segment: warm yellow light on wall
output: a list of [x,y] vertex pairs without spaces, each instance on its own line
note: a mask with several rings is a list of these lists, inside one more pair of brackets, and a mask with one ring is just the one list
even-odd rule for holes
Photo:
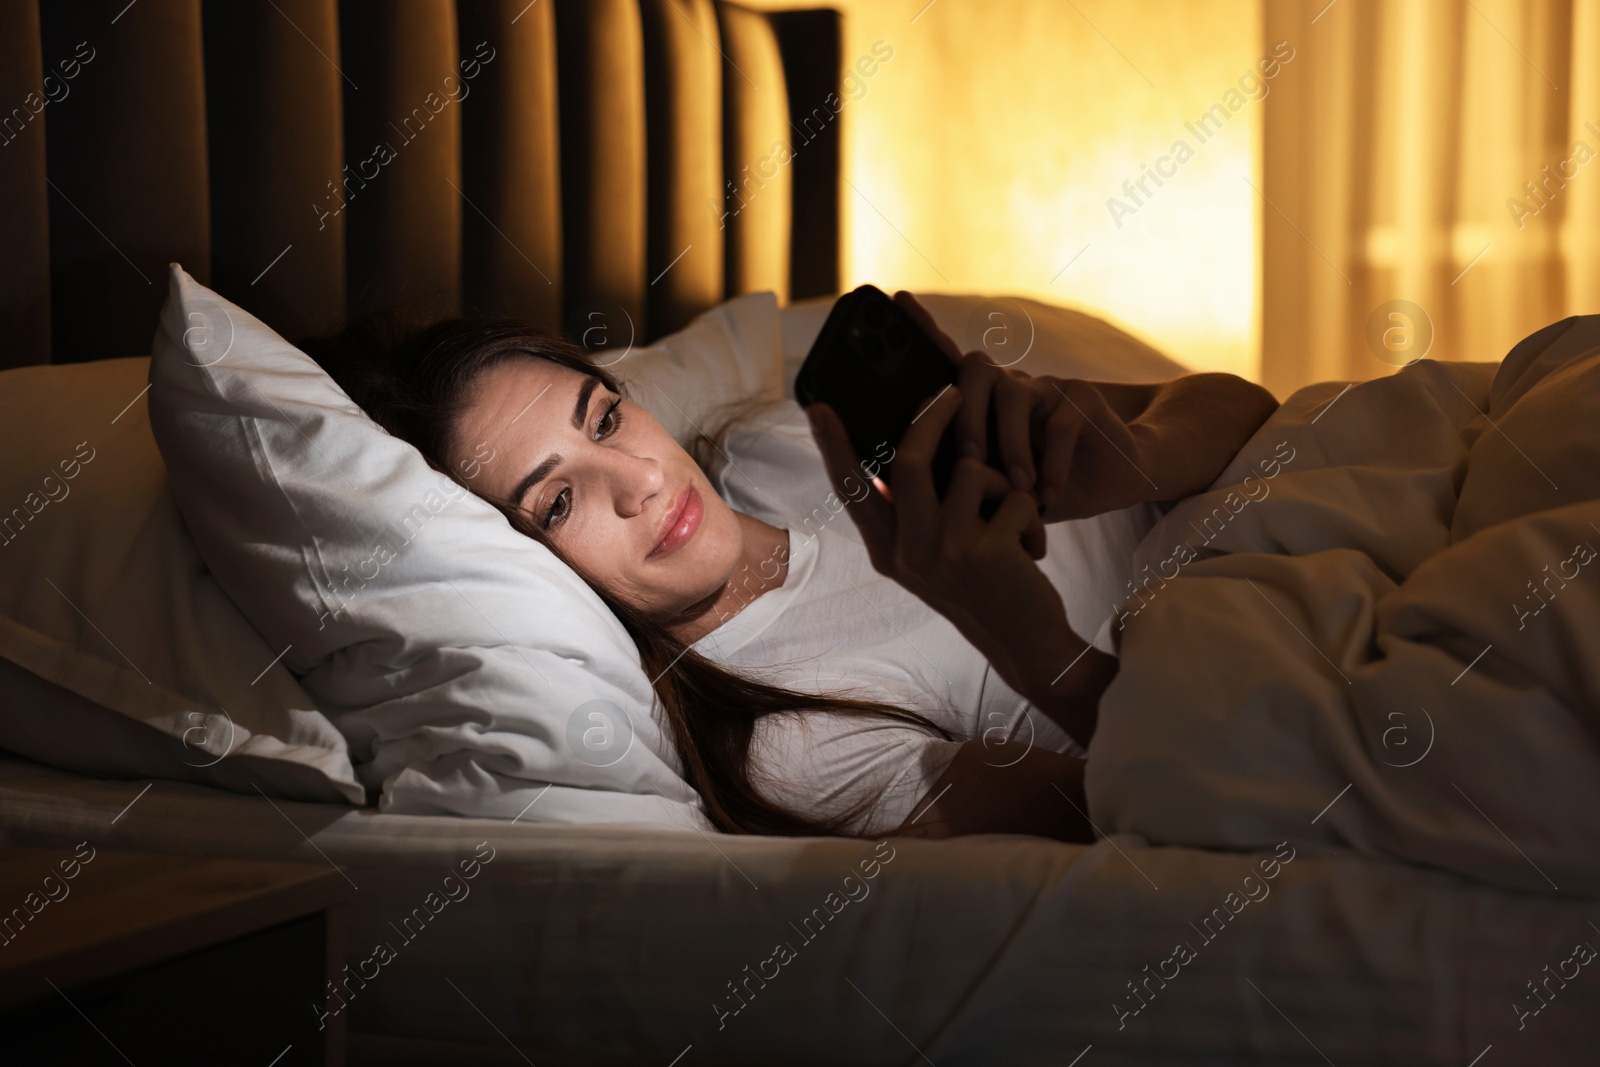
[[[850,66],[880,41],[894,51],[852,92],[843,109],[847,287],[867,281],[886,287],[1017,294],[1084,308],[1131,329],[1192,366],[1258,377],[1258,162],[1262,103],[1241,91],[1234,111],[1223,100],[1262,56],[1259,4],[1249,0],[1123,4],[1083,0],[832,0],[845,14],[844,62]],[[1185,138],[1194,154],[1160,165],[1171,174],[1158,184],[1148,173]],[[1203,141],[1187,128],[1215,105],[1224,105]],[[804,0],[767,0],[760,7],[814,6]]]

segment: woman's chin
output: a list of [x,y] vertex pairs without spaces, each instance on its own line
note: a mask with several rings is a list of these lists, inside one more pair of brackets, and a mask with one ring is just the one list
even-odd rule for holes
[[670,555],[657,561],[663,572],[670,573],[670,590],[663,589],[656,603],[668,605],[670,611],[677,614],[688,612],[710,601],[732,580],[736,579],[742,546],[736,522],[731,530],[719,529],[720,523],[706,521],[696,532],[695,536]]

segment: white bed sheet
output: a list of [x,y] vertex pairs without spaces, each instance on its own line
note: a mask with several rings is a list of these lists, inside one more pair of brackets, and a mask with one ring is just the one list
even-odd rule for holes
[[[1600,968],[1584,968],[1537,1015],[1519,1019],[1514,1004],[1530,1004],[1526,983],[1570,958],[1575,943],[1600,944],[1600,903],[1488,889],[1450,875],[1331,853],[1297,856],[1207,942],[1193,925],[1239,890],[1263,856],[1147,846],[1126,835],[1086,848],[1031,838],[987,836],[950,841],[736,838],[621,826],[572,826],[377,813],[374,810],[257,799],[201,787],[85,778],[14,760],[0,760],[0,841],[92,841],[98,847],[335,863],[355,885],[348,910],[349,959],[363,960],[381,940],[395,955],[345,1006],[351,1032],[479,1044],[538,1064],[1466,1064],[1492,1045],[1479,1067],[1513,1062],[1591,1063],[1600,1047]],[[390,926],[440,888],[444,877],[487,842],[494,859],[410,941]],[[806,942],[797,928],[862,859],[893,856]],[[1195,954],[1135,1015],[1130,984],[1189,942]],[[774,974],[735,1015],[727,983],[746,981],[748,965]],[[794,957],[770,965],[778,942]]]

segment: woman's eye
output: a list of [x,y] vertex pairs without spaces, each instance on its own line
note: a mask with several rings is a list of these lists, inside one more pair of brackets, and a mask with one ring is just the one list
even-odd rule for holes
[[558,525],[565,520],[570,510],[570,489],[563,489],[557,496],[547,511],[544,524],[547,529]]
[[[622,399],[619,395],[616,400],[608,406],[601,416],[597,424],[595,434],[596,439],[602,439],[610,436],[619,430],[624,415],[620,409]],[[560,525],[570,515],[572,495],[570,489],[563,489],[553,500],[544,517],[544,524],[547,529]]]
[[606,410],[599,421],[597,437],[606,437],[616,432],[622,423],[623,413],[619,410],[623,399],[619,396]]

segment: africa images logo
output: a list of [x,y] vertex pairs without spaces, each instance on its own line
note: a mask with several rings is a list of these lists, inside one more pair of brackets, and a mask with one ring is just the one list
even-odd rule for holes
[[578,760],[593,767],[609,767],[621,761],[631,749],[634,733],[629,716],[620,706],[607,700],[597,699],[580,704],[569,717],[566,728],[566,738],[569,749]]

